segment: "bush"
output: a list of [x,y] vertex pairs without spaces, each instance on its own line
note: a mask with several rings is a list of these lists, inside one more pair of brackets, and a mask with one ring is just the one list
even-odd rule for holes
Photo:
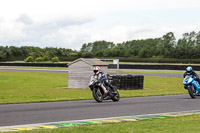
[[31,56],[28,57],[23,61],[28,62],[34,62],[34,58]]
[[54,57],[50,60],[52,60],[52,62],[59,62],[59,58],[58,57]]
[[49,61],[51,59],[47,56],[44,56],[43,59],[43,61]]
[[43,62],[44,61],[43,57],[38,57],[38,59],[37,57],[35,61],[38,62]]

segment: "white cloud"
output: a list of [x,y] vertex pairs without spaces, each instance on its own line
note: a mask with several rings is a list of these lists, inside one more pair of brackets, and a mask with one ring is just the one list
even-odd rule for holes
[[[23,14],[19,16],[19,18],[15,21],[7,21],[1,22],[0,29],[0,39],[1,39],[3,43],[18,45],[23,45],[27,43],[27,45],[35,45],[45,47],[49,45],[52,46],[56,47],[56,45],[61,45],[65,43],[65,38],[68,38],[68,36],[64,36],[58,32],[62,29],[65,30],[68,30],[67,26],[68,27],[79,26],[94,21],[94,18],[88,18],[90,17],[85,18],[67,17],[60,18],[56,17],[53,18],[55,19],[48,20],[41,22],[35,22],[34,20],[34,24],[32,19],[26,15]],[[68,44],[72,43],[72,41],[67,41]],[[72,45],[71,48],[73,47]]]
[[29,25],[33,23],[33,20],[26,14],[21,14],[17,20],[15,21],[20,22],[21,22],[26,25]]
[[[200,30],[200,19],[198,19],[200,8],[200,0],[83,0],[17,0],[15,1],[11,0],[2,0],[0,3],[0,45],[13,45],[17,46],[26,45],[30,45],[44,47],[49,46],[70,48],[79,50],[83,43],[86,43],[101,40],[111,41],[117,43],[134,39],[140,39],[160,37],[170,31],[174,32],[177,38],[181,38],[183,33],[195,30],[196,31]],[[179,21],[180,15],[176,14],[178,16],[173,16],[172,9],[182,9],[185,19],[183,18]],[[163,18],[162,10],[166,10],[170,13],[165,12],[166,19]],[[194,9],[198,11],[191,15],[190,11]],[[195,19],[190,17],[193,15],[198,17]],[[194,21],[189,21],[191,19]]]

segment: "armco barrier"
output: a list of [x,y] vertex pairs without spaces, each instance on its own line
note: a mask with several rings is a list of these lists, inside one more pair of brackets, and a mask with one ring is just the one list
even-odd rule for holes
[[1,63],[0,62],[0,66],[26,66],[41,67],[68,67],[68,64],[66,63],[6,63],[8,62],[4,63],[5,62]]
[[132,90],[139,89],[143,89],[144,77],[143,75],[115,75],[111,76],[112,78],[112,85],[118,89],[121,90]]

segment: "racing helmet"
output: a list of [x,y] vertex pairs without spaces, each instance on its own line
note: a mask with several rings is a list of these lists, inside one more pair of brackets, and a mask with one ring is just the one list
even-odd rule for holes
[[93,70],[94,74],[99,74],[100,70],[100,67],[96,66],[95,66]]
[[186,70],[188,73],[192,72],[192,67],[187,67]]

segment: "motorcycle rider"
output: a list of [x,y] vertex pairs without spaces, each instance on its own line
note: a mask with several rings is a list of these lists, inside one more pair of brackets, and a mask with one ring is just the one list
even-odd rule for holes
[[[200,80],[198,74],[197,76],[197,72],[196,74],[192,69],[192,67],[188,66],[186,69],[186,71],[183,75],[184,79],[186,77],[184,76],[191,75],[192,75],[195,80],[199,82],[197,83],[200,83]],[[198,95],[200,95],[200,94],[199,94],[200,90],[197,89],[196,92],[197,96]]]
[[[101,87],[105,90],[103,91],[109,95],[116,94],[116,92],[115,92],[113,87],[109,82],[109,81],[104,73],[100,71],[100,67],[99,66],[95,66],[93,69],[94,74],[92,78],[98,80],[102,80],[102,81],[104,84],[103,83]],[[110,94],[110,91],[105,87],[107,86],[110,87],[111,91],[112,90]],[[103,85],[105,84],[106,86]]]
[[188,66],[186,69],[186,71],[183,76],[185,78],[186,75],[192,75],[194,79],[200,83],[200,81],[199,77],[192,69],[192,67]]

